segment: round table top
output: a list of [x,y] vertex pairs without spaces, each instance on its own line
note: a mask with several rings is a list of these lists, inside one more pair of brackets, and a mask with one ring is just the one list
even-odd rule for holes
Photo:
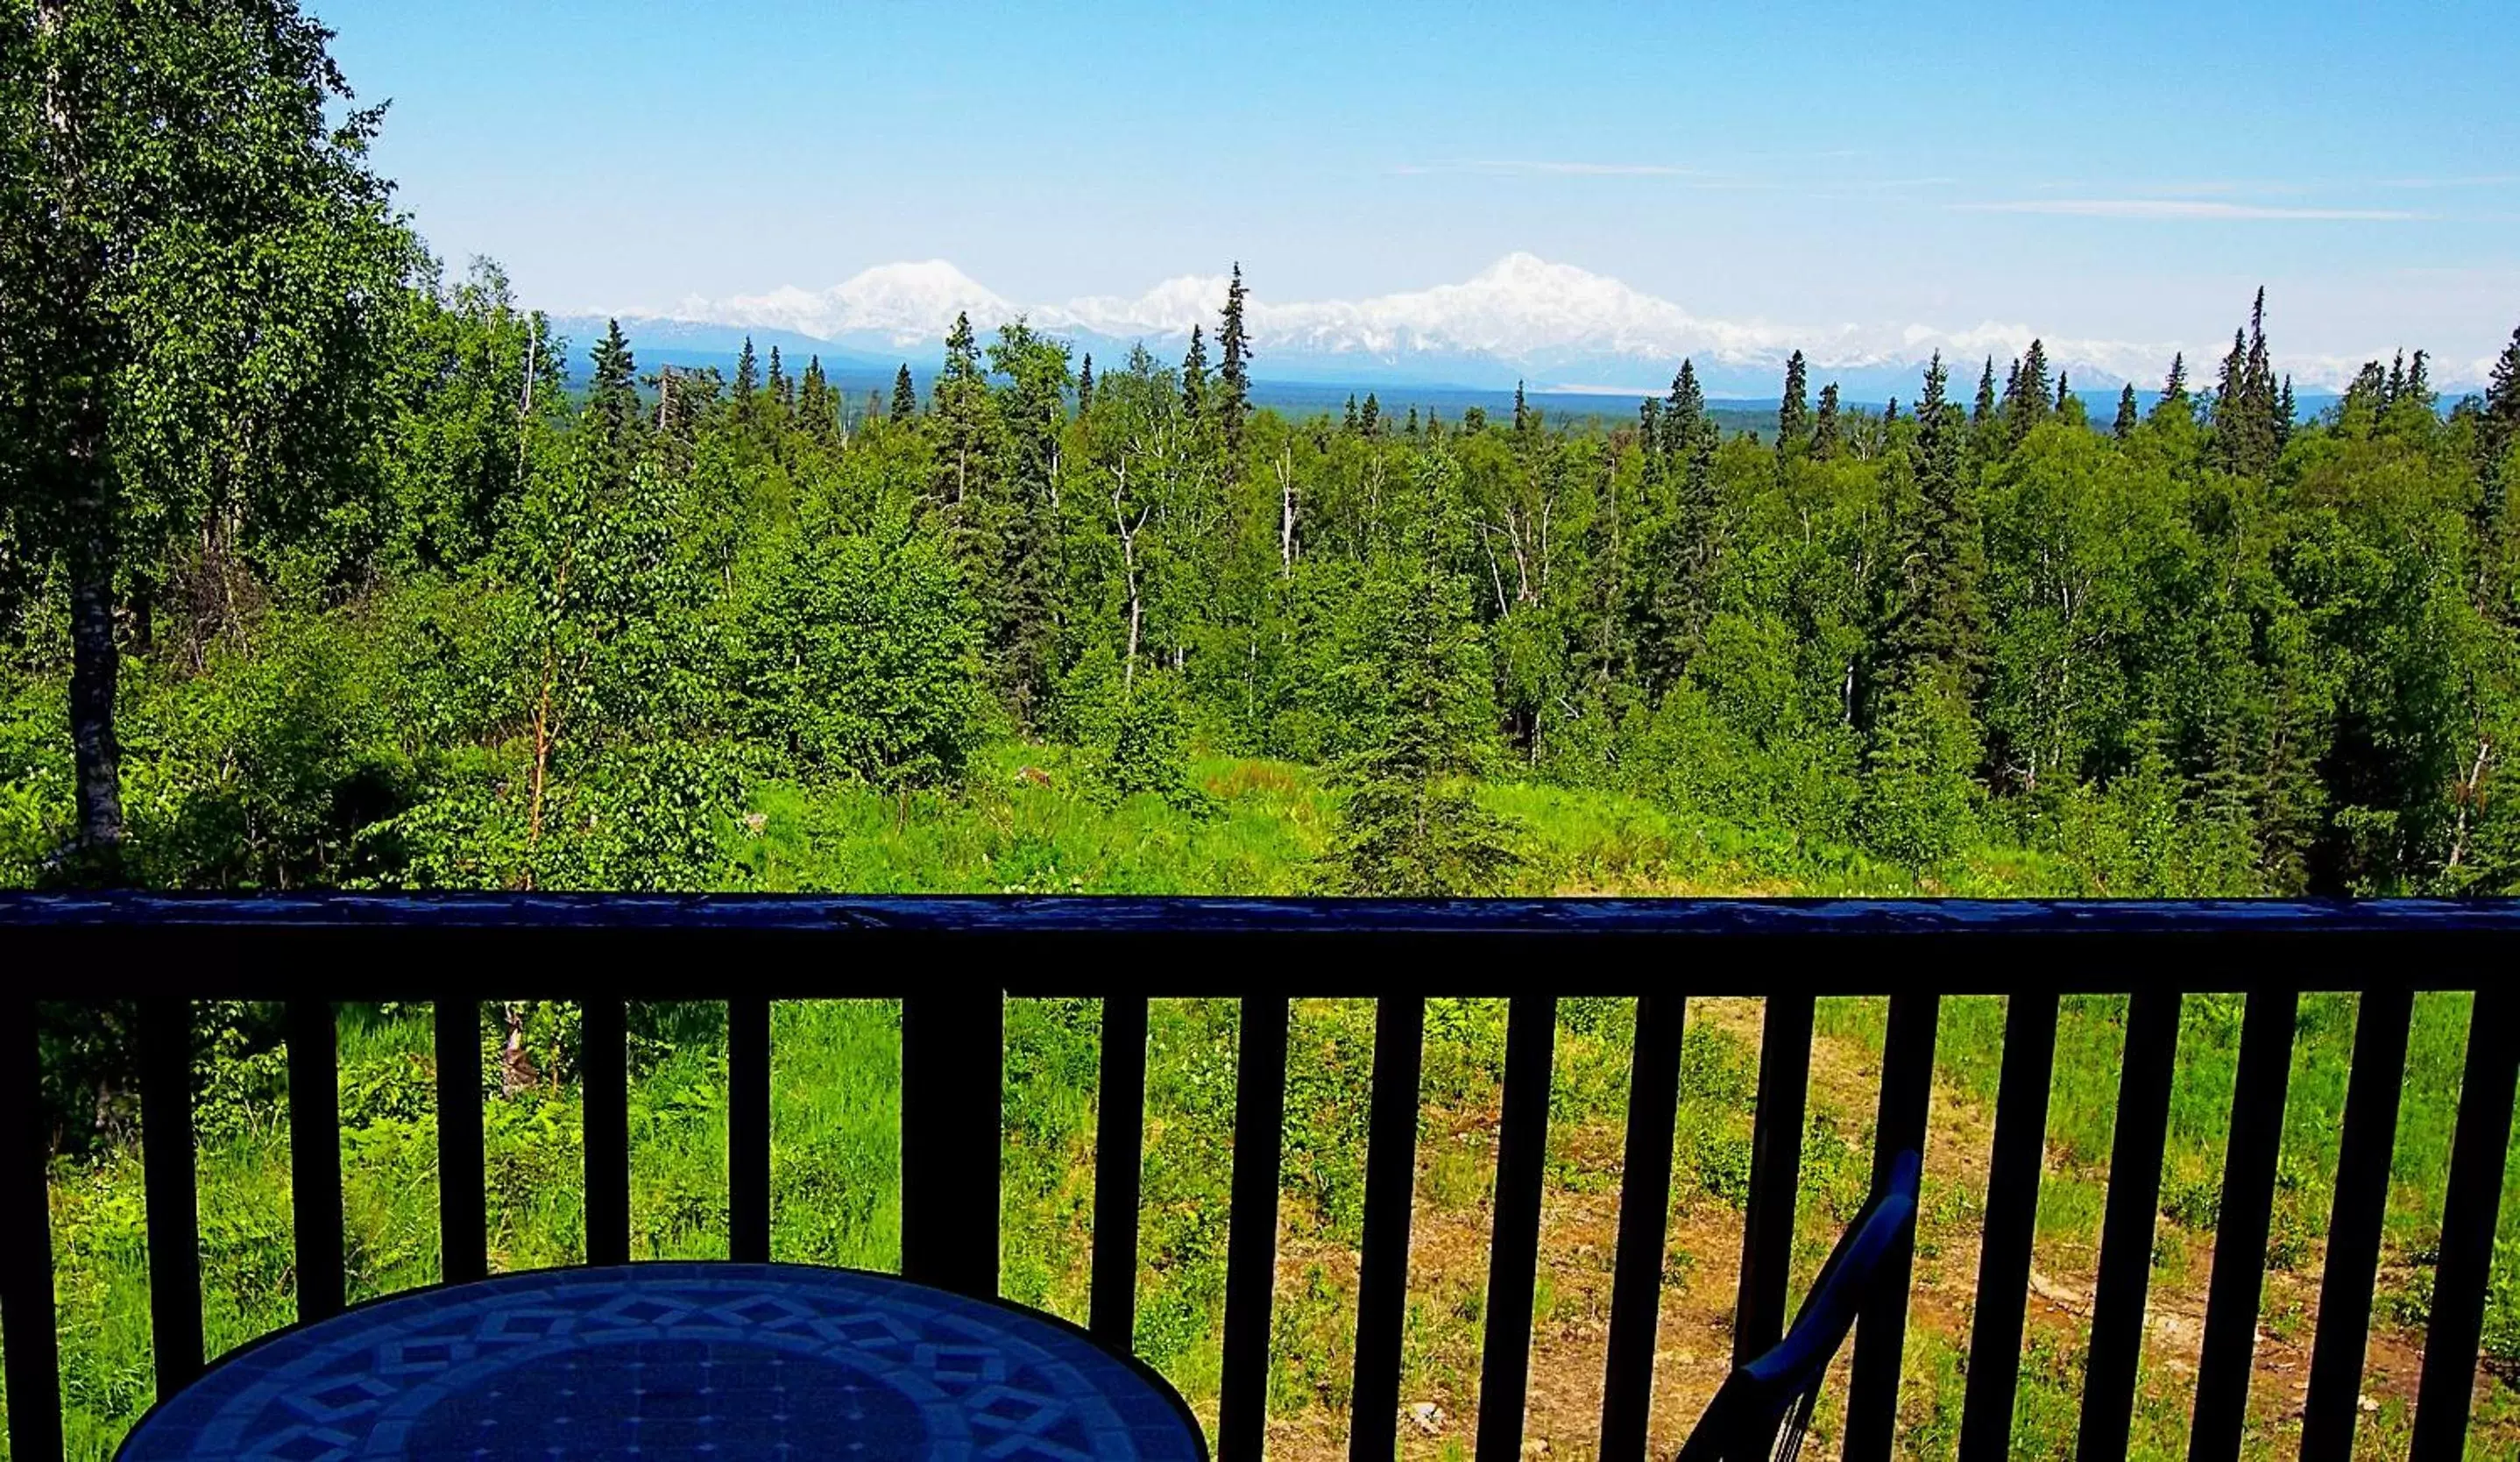
[[118,1452],[122,1462],[329,1462],[394,1457],[470,1462],[562,1462],[598,1456],[666,1462],[952,1462],[978,1458],[1110,1462],[1206,1462],[1199,1428],[1176,1393],[1148,1369],[1105,1352],[1081,1330],[1047,1316],[864,1272],[791,1265],[660,1262],[539,1271],[400,1295],[271,1336],[231,1355],[142,1420]]

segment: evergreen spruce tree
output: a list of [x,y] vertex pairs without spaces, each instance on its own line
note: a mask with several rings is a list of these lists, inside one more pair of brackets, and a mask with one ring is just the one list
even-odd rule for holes
[[2246,332],[2235,331],[2232,349],[2224,361],[2214,411],[2214,446],[2217,464],[2234,475],[2263,477],[2273,467],[2277,446],[2275,415],[2276,393],[2264,328],[2265,290],[2258,290]]
[[2134,388],[2130,382],[2122,389],[2112,433],[2116,439],[2123,441],[2131,437],[2138,423],[2138,398]]
[[2068,379],[2069,373],[2064,370],[2059,370],[2057,378],[2057,385],[2054,407],[2055,411],[2060,414],[2066,410],[2071,394]]
[[1976,649],[1981,619],[1979,601],[1982,552],[1962,449],[1963,427],[1958,407],[1945,399],[1947,376],[1937,351],[1928,367],[1915,412],[1917,431],[1909,454],[1916,491],[1914,510],[1905,531],[1906,549],[1898,559],[1907,576],[1882,637],[1893,683],[1913,679],[1929,664],[1951,672],[1964,689]]
[[[2510,479],[2520,465],[2515,459],[2515,448],[2520,448],[2520,327],[2516,330],[2491,370],[2488,388],[2478,409],[2474,437],[2477,471],[2482,487],[2477,522],[2478,539],[2497,552],[2505,539]],[[2479,596],[2491,600],[2491,592]]]
[[1840,393],[1838,385],[1832,381],[1822,388],[1813,427],[1811,451],[1815,457],[1825,459],[1833,458],[1841,447]]
[[1786,367],[1778,412],[1776,449],[1780,457],[1803,448],[1810,424],[1808,393],[1807,361],[1798,348],[1790,354]]
[[1900,403],[1894,393],[1886,402],[1882,418],[1884,429],[1900,421]]
[[2174,359],[2165,380],[2163,390],[2152,409],[2151,418],[2159,421],[2168,413],[2184,419],[2190,414],[2191,405],[2187,385],[2187,374],[2183,359],[2183,352],[2174,353]]
[[1379,435],[1380,409],[1374,392],[1369,391],[1363,403],[1360,414],[1360,429],[1367,437],[1373,437]]
[[1078,416],[1082,418],[1090,415],[1093,409],[1096,386],[1092,353],[1088,352],[1083,355],[1077,386]]
[[990,418],[993,410],[975,336],[967,312],[959,314],[948,336],[943,365],[931,388],[932,409],[942,430],[937,466],[940,477],[940,495],[960,510],[994,457]]
[[2507,451],[2520,441],[2520,328],[2515,328],[2512,337],[2493,366],[2478,417],[2477,443],[2481,458],[2480,472],[2490,477],[2500,475]]
[[1524,383],[1518,379],[1513,399],[1512,431],[1518,436],[1526,434],[1529,429],[1529,418],[1527,408]]
[[793,405],[792,384],[785,373],[780,347],[775,343],[770,352],[766,384],[769,393],[775,402],[784,408]]
[[839,436],[838,400],[832,390],[817,354],[809,354],[809,362],[797,392],[797,423],[810,438],[827,445],[835,444]]
[[1867,694],[1868,735],[1858,827],[1868,846],[1912,866],[1931,866],[1957,851],[1969,819],[1972,779],[1981,751],[1969,699],[1980,619],[1981,552],[1962,442],[1966,425],[1959,407],[1945,400],[1946,376],[1938,353],[1927,368],[1911,455],[1916,496],[1900,528],[1899,574],[1880,640],[1882,662]]
[[1182,403],[1185,414],[1193,421],[1203,419],[1207,409],[1207,360],[1202,329],[1194,323],[1188,349],[1182,367]]
[[2238,471],[2236,464],[2243,433],[2240,423],[2245,413],[2247,355],[2245,330],[2235,329],[2231,345],[2219,367],[2212,408],[2217,460],[2226,470]]
[[1405,433],[1412,440],[1418,436],[1420,428],[1418,408],[1412,403],[1406,421]]
[[634,358],[616,320],[608,320],[605,337],[593,349],[593,376],[587,399],[587,415],[597,426],[613,453],[615,468],[625,471],[645,416],[638,396]]
[[[989,373],[1008,385],[987,396],[979,425],[997,453],[969,527],[992,593],[990,668],[1019,726],[1040,725],[1057,666],[1059,570],[1058,489],[1059,444],[1069,388],[1068,346],[1036,334],[1021,317],[1003,326],[988,352]],[[949,416],[945,437],[950,450],[959,438],[960,422]]]
[[[1986,356],[1971,417],[1971,426],[1981,429],[1994,417],[1997,405],[1997,395],[1993,373],[1992,354]],[[2016,385],[2018,368],[2016,362],[2015,371]]]
[[752,339],[747,335],[744,340],[739,357],[733,398],[739,418],[747,422],[751,419],[759,387],[759,371]]
[[[2296,424],[2297,409],[2291,377],[2286,372],[2274,401],[2273,432],[2276,446],[2279,450],[2288,443]],[[2417,368],[2420,373],[2422,361],[2421,352],[2417,354]]]
[[1219,343],[1221,352],[1219,416],[1229,455],[1238,455],[1249,405],[1248,362],[1250,351],[1245,319],[1245,290],[1238,260],[1234,266],[1221,323]]
[[1663,447],[1666,455],[1678,457],[1694,450],[1697,438],[1706,430],[1705,399],[1690,359],[1686,359],[1675,376],[1663,415]]
[[1359,417],[1358,400],[1352,391],[1346,401],[1342,429],[1345,433],[1354,434],[1359,430]]
[[2048,367],[2042,340],[2035,337],[2021,360],[2013,431],[2016,438],[2052,413],[2055,396],[2049,389]]
[[889,405],[889,419],[897,424],[911,421],[917,414],[917,396],[910,369],[904,361],[897,371]]
[[1416,534],[1411,563],[1372,604],[1379,677],[1385,688],[1370,743],[1335,765],[1333,777],[1347,789],[1326,863],[1323,891],[1333,894],[1407,897],[1475,896],[1502,893],[1519,860],[1512,847],[1514,826],[1480,805],[1466,777],[1478,769],[1494,711],[1466,586],[1444,568],[1437,542],[1436,512],[1428,512]]
[[[2434,408],[2433,394],[2429,383],[2428,353],[2420,348],[2413,352],[2409,365],[2406,389],[2408,396],[2416,401],[2428,412]],[[2285,378],[2285,397],[2289,397],[2290,379],[2288,373]]]
[[1661,403],[1655,398],[1648,396],[1641,400],[1639,410],[1639,446],[1645,480],[1649,482],[1660,481],[1663,458],[1661,421]]
[[2404,394],[2406,378],[2406,362],[2405,353],[2402,347],[2394,355],[2386,376],[2382,395],[2382,406],[2384,410],[2395,405]]

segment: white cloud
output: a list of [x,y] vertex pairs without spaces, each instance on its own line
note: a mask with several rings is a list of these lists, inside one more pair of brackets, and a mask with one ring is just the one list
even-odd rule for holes
[[2256,206],[2193,199],[2086,199],[2078,200],[2032,200],[1953,204],[1952,207],[1960,211],[2015,213],[2169,220],[2409,220],[2426,216],[2406,210]]

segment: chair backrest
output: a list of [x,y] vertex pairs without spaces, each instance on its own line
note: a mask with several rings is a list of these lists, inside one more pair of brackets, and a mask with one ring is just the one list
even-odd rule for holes
[[1921,1159],[1912,1149],[1896,1155],[1888,1173],[1843,1234],[1780,1343],[1732,1373],[1679,1454],[1679,1462],[1762,1462],[1794,1456],[1824,1374],[1876,1285],[1885,1262],[1911,1240],[1917,1210]]

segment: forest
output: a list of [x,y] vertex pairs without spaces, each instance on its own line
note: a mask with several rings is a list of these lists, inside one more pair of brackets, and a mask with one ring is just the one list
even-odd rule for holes
[[[159,887],[1105,889],[1417,893],[1833,888],[2156,894],[2492,892],[2520,881],[2510,739],[2520,726],[2509,456],[2520,415],[2520,334],[2485,395],[2442,408],[2421,354],[2376,363],[2318,420],[2295,421],[2257,308],[2206,383],[2174,361],[2155,402],[2096,422],[2032,346],[1957,384],[1937,360],[1910,402],[1856,408],[1789,362],[1773,431],[1718,432],[1688,363],[1629,421],[1352,413],[1294,421],[1253,407],[1239,283],[1184,360],[1083,360],[1016,319],[988,337],[959,320],[924,390],[905,366],[889,400],[843,401],[813,359],[643,373],[616,330],[580,358],[481,261],[452,282],[404,235],[337,337],[318,402],[302,399],[315,361],[271,362],[206,424],[112,413],[107,481],[119,518],[108,614],[111,701],[79,694],[87,599],[21,465],[0,548],[8,661],[0,733],[0,878],[22,885],[109,875]],[[100,790],[75,749],[103,740],[120,785]]]

